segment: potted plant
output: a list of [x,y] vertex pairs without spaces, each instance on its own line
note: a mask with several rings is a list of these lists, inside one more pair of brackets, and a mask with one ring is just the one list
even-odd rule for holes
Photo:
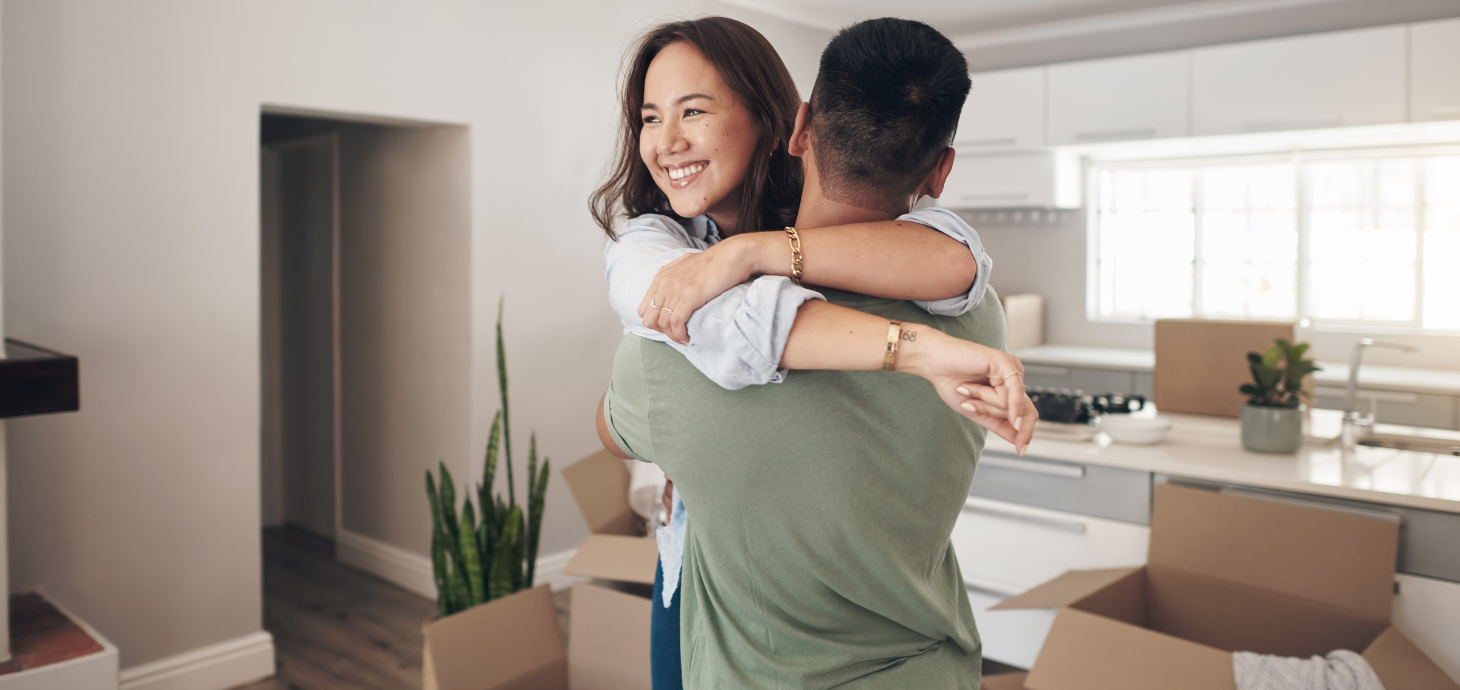
[[1278,338],[1274,347],[1261,354],[1252,351],[1247,355],[1253,379],[1252,383],[1243,384],[1238,391],[1250,397],[1242,409],[1241,422],[1242,445],[1245,449],[1255,452],[1289,454],[1296,453],[1302,443],[1302,401],[1309,393],[1302,388],[1305,377],[1319,369],[1312,360],[1303,357],[1309,348],[1309,343],[1290,344],[1287,340]]
[[[511,447],[505,357],[502,334],[502,305],[500,301],[496,332],[496,357],[501,403],[489,433],[481,482],[477,485],[475,506],[470,495],[465,496],[458,512],[455,481],[443,461],[439,466],[439,479],[426,470],[426,490],[432,518],[432,565],[437,594],[437,615],[426,622],[425,687],[438,687],[431,664],[433,629],[454,615],[493,601],[470,614],[481,619],[444,627],[458,632],[473,627],[472,636],[480,636],[482,630],[513,624],[514,612],[534,604],[500,602],[516,593],[532,589],[550,464],[546,457],[538,468],[535,434],[530,437],[527,462],[528,481],[525,506],[516,502]],[[500,451],[505,463],[508,483],[506,500],[492,492]],[[555,631],[557,627],[549,593],[532,593],[543,600]]]

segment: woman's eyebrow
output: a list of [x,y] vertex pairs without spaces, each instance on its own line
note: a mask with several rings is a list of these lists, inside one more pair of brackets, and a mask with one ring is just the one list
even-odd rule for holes
[[[716,100],[711,96],[700,93],[692,93],[680,97],[674,101],[674,105],[679,105],[695,99]],[[646,102],[641,105],[641,110],[658,110],[657,104]]]

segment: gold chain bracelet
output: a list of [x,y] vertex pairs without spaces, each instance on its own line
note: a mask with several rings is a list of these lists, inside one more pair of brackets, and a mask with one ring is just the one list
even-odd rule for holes
[[883,367],[883,371],[894,371],[894,366],[895,356],[897,352],[902,331],[902,322],[895,320],[891,320],[889,326],[888,340],[885,353]]
[[788,236],[792,257],[791,279],[795,284],[800,285],[802,276],[802,255],[800,239],[798,234],[795,228],[789,226],[784,229]]

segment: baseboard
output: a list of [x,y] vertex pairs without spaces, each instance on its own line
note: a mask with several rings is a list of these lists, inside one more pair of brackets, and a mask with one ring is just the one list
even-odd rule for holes
[[276,672],[273,638],[267,631],[259,631],[247,635],[152,662],[124,669],[120,673],[120,690],[224,690],[272,676]]
[[[341,561],[427,598],[436,599],[436,592],[431,561],[426,555],[414,553],[361,534],[341,529],[336,533],[336,557]],[[539,557],[535,573],[536,583],[549,583],[554,591],[566,590],[576,579],[562,574],[562,570],[575,554],[577,549],[570,550]]]

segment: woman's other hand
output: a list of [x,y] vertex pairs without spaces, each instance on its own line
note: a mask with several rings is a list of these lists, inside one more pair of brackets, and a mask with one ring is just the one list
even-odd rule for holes
[[[1016,357],[1005,352],[943,334],[935,329],[920,326],[904,325],[904,343],[899,349],[897,369],[918,375],[932,383],[943,402],[952,409],[1014,445],[1021,456],[1026,449],[1037,421],[1037,412],[1024,391],[1022,365]],[[917,333],[916,339],[908,341],[907,332]]]
[[750,233],[730,237],[704,251],[686,254],[659,269],[638,309],[638,313],[645,327],[663,334],[683,346],[689,343],[687,324],[694,312],[729,289],[750,279],[757,271],[758,255],[767,245],[765,233]]

